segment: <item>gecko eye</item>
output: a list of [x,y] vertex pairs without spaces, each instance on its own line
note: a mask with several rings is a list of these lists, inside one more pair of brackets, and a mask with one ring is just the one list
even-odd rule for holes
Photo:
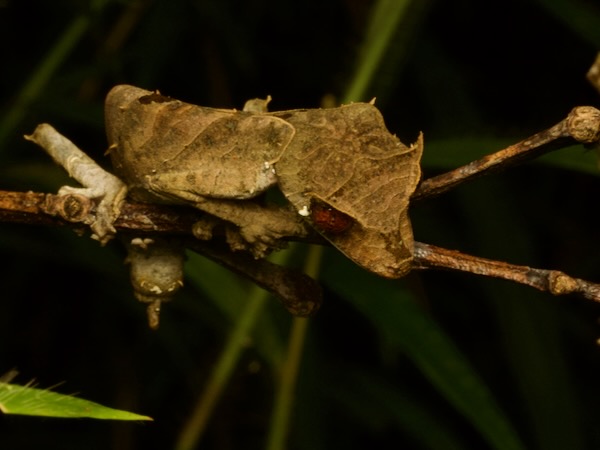
[[313,224],[321,231],[325,233],[340,234],[348,230],[355,221],[348,215],[321,201],[313,200],[311,204],[311,209],[310,214]]

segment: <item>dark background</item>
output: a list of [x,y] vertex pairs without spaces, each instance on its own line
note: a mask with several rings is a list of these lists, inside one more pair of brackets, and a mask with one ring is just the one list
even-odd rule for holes
[[[340,254],[327,250],[321,279],[326,290],[325,305],[310,325],[291,426],[289,449],[386,447],[427,448],[509,448],[485,436],[475,418],[480,407],[474,394],[457,400],[452,387],[466,381],[452,378],[464,368],[488,387],[492,401],[528,449],[599,448],[600,350],[597,346],[599,306],[576,297],[557,298],[506,282],[444,272],[419,273],[393,282],[378,279],[352,266]],[[49,122],[104,165],[103,95],[115,84],[129,83],[204,106],[241,108],[246,99],[272,94],[272,110],[319,106],[326,95],[342,100],[356,71],[373,2],[356,0],[130,1],[0,0],[0,120],[0,189],[54,192],[69,179],[41,150],[21,138],[41,122]],[[10,449],[51,448],[124,449],[172,448],[222,349],[237,313],[225,314],[223,304],[233,301],[241,311],[245,298],[230,299],[228,282],[245,292],[250,286],[192,255],[187,268],[189,280],[178,300],[165,308],[160,332],[147,330],[143,308],[133,300],[122,248],[115,242],[104,247],[69,230],[1,224],[0,253],[4,262],[0,275],[0,374],[17,367],[19,384],[35,378],[42,388],[65,382],[55,390],[152,416],[155,422],[142,424],[0,416],[0,447]],[[598,94],[584,78],[600,47],[600,8],[595,1],[527,0],[516,1],[432,0],[411,2],[363,99],[376,97],[389,129],[408,144],[423,130],[425,137],[424,175],[434,175],[512,143],[559,122],[574,105],[598,105]],[[410,210],[417,240],[520,264],[562,270],[574,276],[600,282],[599,230],[595,211],[600,193],[596,155],[578,146],[556,155],[474,183]],[[264,314],[280,350],[249,343],[213,416],[200,448],[263,448],[269,427],[279,352],[285,345],[291,319],[274,300]],[[52,57],[65,30],[79,23],[82,28],[63,58]],[[294,263],[301,266],[304,247],[296,250]]]

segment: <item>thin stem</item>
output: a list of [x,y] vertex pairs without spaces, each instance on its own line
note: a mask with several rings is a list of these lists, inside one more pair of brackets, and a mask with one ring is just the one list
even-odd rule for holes
[[357,66],[357,71],[352,78],[351,84],[347,90],[342,103],[364,100],[364,96],[367,89],[373,78],[376,69],[379,68],[389,44],[398,28],[398,25],[404,16],[407,9],[410,4],[410,0],[379,0],[373,8],[368,30],[363,45]]
[[303,346],[308,325],[308,319],[295,317],[293,320],[287,352],[287,357],[282,368],[280,381],[276,395],[274,409],[269,430],[268,442],[266,446],[267,450],[280,450],[286,448],[286,441],[290,425],[290,420],[294,403],[294,393],[300,364],[303,351]]
[[[351,84],[347,90],[342,103],[361,100],[373,78],[375,71],[379,66],[387,48],[401,20],[410,4],[410,0],[378,0],[372,10],[369,26],[360,57]],[[285,448],[293,404],[294,393],[308,322],[305,318],[294,317],[286,360],[282,368],[280,383],[276,396],[274,409],[267,444],[267,450],[281,450]],[[312,245],[305,263],[305,273],[313,279],[318,277],[322,253],[322,247]],[[320,301],[314,298],[314,302]]]
[[[294,317],[292,325],[286,359],[282,367],[280,381],[276,395],[274,408],[266,446],[267,450],[281,450],[285,448],[291,420],[294,401],[294,393],[302,356],[304,344],[308,326],[308,318]],[[322,247],[313,245],[309,249],[305,264],[305,273],[312,278],[318,276],[322,253]]]
[[600,110],[587,106],[581,106],[573,109],[567,117],[552,127],[495,153],[487,155],[480,159],[448,172],[422,181],[411,197],[412,202],[436,196],[448,191],[463,183],[484,175],[502,170],[545,153],[579,143],[586,144],[597,143],[600,138]]
[[254,288],[246,306],[230,335],[215,367],[193,412],[185,424],[175,447],[176,450],[192,450],[196,447],[204,432],[215,406],[230,378],[242,352],[248,341],[248,337],[268,297],[266,292],[258,288]]
[[491,277],[499,278],[526,285],[554,295],[579,294],[588,299],[600,302],[600,284],[593,283],[580,279],[572,277],[560,271],[534,268],[493,260],[477,257],[419,242],[415,242],[414,269],[446,269],[471,273]]
[[[215,406],[230,378],[243,350],[246,346],[251,332],[268,298],[267,292],[255,286],[251,290],[246,307],[242,312],[232,331],[211,375],[190,417],[183,427],[174,450],[193,450],[202,437]],[[290,252],[279,252],[273,256],[274,263],[281,264],[290,256]]]
[[13,106],[2,119],[0,122],[0,149],[8,136],[13,133],[15,128],[23,118],[30,105],[45,88],[49,80],[68,56],[71,51],[80,40],[87,29],[89,24],[89,19],[88,15],[79,15],[69,26],[58,40],[38,67],[32,72],[32,76],[28,79],[18,94]]

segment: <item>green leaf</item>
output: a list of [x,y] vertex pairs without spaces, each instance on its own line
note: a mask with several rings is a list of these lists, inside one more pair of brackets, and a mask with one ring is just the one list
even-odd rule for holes
[[149,417],[125,411],[110,408],[82,399],[69,395],[65,395],[43,389],[0,382],[0,411],[6,414],[25,415],[64,418],[89,418],[111,420],[154,420]]

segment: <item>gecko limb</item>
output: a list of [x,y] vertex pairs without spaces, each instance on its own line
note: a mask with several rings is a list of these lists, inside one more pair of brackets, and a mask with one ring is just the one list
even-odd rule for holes
[[110,240],[115,233],[114,222],[120,213],[120,209],[127,192],[127,187],[121,180],[103,169],[69,140],[56,131],[50,124],[39,124],[32,135],[25,136],[26,139],[35,143],[41,147],[60,165],[67,171],[70,176],[80,183],[83,187],[62,186],[58,192],[59,196],[82,196],[97,201],[95,208],[91,209],[81,221],[91,226],[92,237],[104,244]]

